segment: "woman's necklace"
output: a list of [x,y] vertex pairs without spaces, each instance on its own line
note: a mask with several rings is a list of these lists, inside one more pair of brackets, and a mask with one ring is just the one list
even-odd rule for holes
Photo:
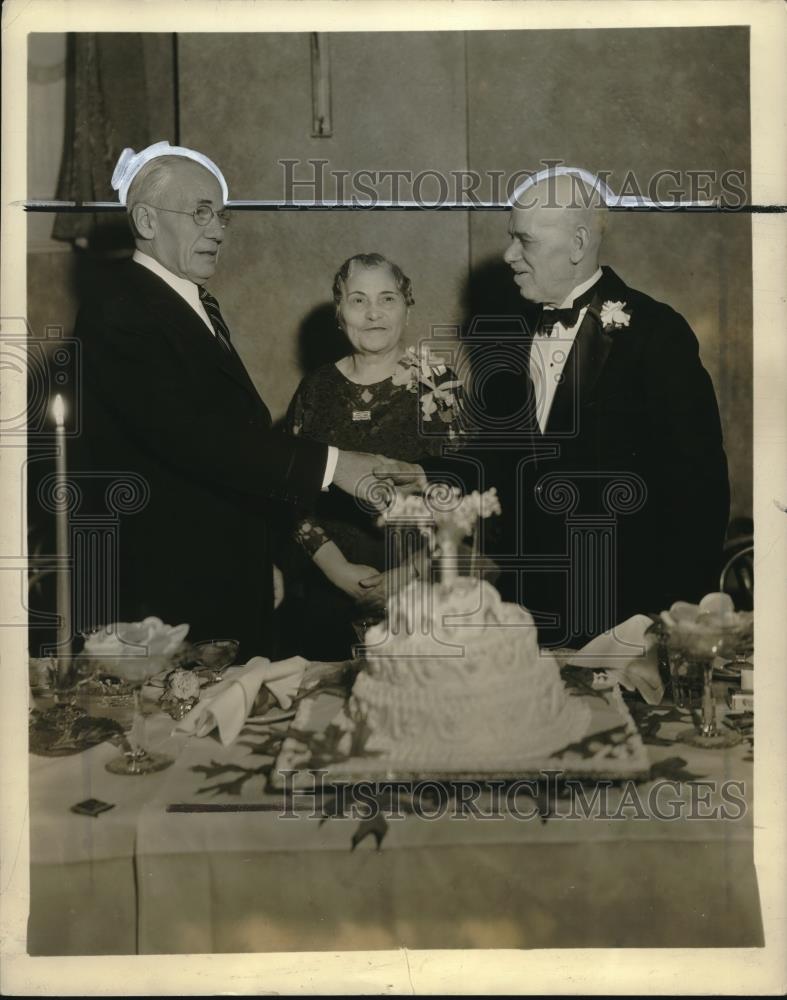
[[368,386],[358,386],[356,393],[358,398],[354,403],[354,407],[352,413],[352,418],[353,422],[359,422],[370,421],[372,417],[372,410],[369,408],[362,408],[357,404],[371,404],[374,399],[374,394]]

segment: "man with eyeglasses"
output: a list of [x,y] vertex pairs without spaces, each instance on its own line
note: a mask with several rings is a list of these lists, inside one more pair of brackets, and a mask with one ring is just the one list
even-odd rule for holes
[[94,593],[103,568],[92,564],[90,553],[78,554],[74,585],[79,600],[78,629],[156,616],[171,624],[190,623],[190,640],[239,638],[242,657],[270,652],[274,590],[270,535],[271,501],[302,502],[331,484],[356,495],[387,467],[381,457],[345,452],[271,432],[271,417],[236,351],[218,302],[203,286],[214,274],[229,220],[227,184],[219,168],[200,152],[160,142],[138,153],[125,149],[111,179],[127,211],[136,246],[132,259],[114,266],[81,306],[75,331],[83,349],[81,468],[89,479],[131,472],[145,481],[148,497],[119,519],[117,580],[108,593]]

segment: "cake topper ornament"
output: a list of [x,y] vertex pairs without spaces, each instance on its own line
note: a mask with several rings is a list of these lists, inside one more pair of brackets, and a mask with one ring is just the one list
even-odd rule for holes
[[475,570],[478,554],[478,521],[502,513],[496,489],[492,488],[480,494],[478,490],[463,496],[459,488],[434,483],[423,496],[397,493],[387,510],[378,518],[378,525],[396,528],[415,524],[428,540],[431,549],[441,557],[441,578],[443,583],[450,583],[457,578],[458,545],[465,537],[472,536],[472,550],[471,573]]

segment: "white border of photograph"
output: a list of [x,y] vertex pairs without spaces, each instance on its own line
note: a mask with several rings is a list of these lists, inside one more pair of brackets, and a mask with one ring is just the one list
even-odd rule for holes
[[[784,943],[787,923],[785,797],[787,763],[785,610],[787,606],[787,495],[785,283],[785,214],[755,214],[752,219],[754,285],[754,512],[757,541],[757,717],[755,855],[766,940],[765,948],[690,950],[411,951],[234,955],[31,958],[25,953],[28,896],[26,631],[17,572],[0,573],[1,621],[13,623],[2,633],[1,828],[2,993],[18,995],[393,994],[403,993],[780,994],[787,988]],[[4,333],[20,334],[26,312],[26,264],[27,220],[21,204],[27,196],[27,33],[31,31],[297,31],[478,30],[745,25],[751,26],[752,200],[756,205],[786,204],[785,8],[781,0],[747,3],[685,0],[646,2],[465,2],[378,0],[374,3],[316,2],[165,0],[155,3],[88,0],[8,0],[3,7],[1,318]],[[19,484],[25,449],[5,442],[0,473],[4,565],[8,567],[25,531]],[[3,370],[0,424],[25,410],[25,373]]]

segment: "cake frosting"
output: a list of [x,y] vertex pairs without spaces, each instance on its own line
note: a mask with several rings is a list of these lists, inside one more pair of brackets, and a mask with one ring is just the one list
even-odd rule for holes
[[474,773],[496,768],[508,770],[540,761],[584,735],[591,715],[586,705],[566,692],[555,657],[538,649],[536,628],[530,613],[518,605],[504,602],[493,585],[473,577],[457,577],[432,585],[415,580],[392,599],[387,621],[370,628],[365,637],[365,663],[355,681],[348,710],[355,724],[364,724],[368,737],[366,749],[390,759],[391,769],[453,773]]

